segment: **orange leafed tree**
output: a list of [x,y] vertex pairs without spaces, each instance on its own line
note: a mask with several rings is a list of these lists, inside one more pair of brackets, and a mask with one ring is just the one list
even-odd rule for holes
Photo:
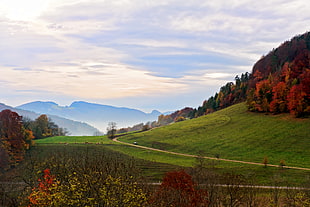
[[273,99],[270,104],[270,111],[274,113],[280,113],[287,112],[287,94],[288,92],[286,84],[284,82],[280,82],[275,86],[274,86],[272,90],[273,94]]

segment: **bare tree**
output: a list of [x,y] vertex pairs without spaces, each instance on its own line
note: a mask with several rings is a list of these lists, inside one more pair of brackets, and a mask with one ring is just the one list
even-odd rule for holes
[[114,122],[109,122],[108,125],[107,130],[107,134],[108,138],[113,139],[115,136],[117,128],[117,124]]

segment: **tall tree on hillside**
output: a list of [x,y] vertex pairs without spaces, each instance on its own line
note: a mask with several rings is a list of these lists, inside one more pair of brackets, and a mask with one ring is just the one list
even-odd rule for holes
[[279,82],[278,84],[274,86],[272,90],[273,94],[273,99],[270,104],[270,111],[274,113],[281,113],[286,112],[288,111],[287,106],[287,93],[288,95],[287,85],[283,82]]

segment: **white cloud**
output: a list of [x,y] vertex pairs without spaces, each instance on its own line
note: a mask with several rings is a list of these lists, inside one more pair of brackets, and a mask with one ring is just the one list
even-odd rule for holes
[[0,12],[1,10],[3,14],[4,12],[5,17],[11,20],[25,21],[29,21],[34,19],[38,17],[46,10],[48,6],[49,0],[29,0],[25,1],[15,0],[1,0],[0,3]]
[[19,75],[21,71],[8,68],[1,68],[2,74],[3,75],[2,80],[9,82],[8,86],[17,90],[25,90],[30,91],[39,89],[47,92],[51,91],[56,93],[78,97],[82,99],[106,98],[114,98],[127,97],[151,94],[169,93],[172,90],[180,90],[185,89],[185,85],[170,78],[156,77],[151,75],[146,71],[132,69],[125,65],[117,64],[113,64],[95,63],[96,68],[91,68],[92,64],[84,63],[86,64],[81,63],[80,68],[73,66],[58,66],[47,67],[40,69],[24,70],[22,76]]
[[[37,99],[46,91],[46,97],[55,97],[68,100],[73,98],[105,100],[112,98],[120,101],[124,97],[143,97],[148,94],[161,96],[161,101],[174,101],[169,94],[185,97],[183,102],[188,101],[192,103],[191,96],[196,91],[208,90],[208,93],[195,97],[199,102],[216,92],[210,90],[218,88],[227,81],[231,81],[240,72],[250,71],[253,64],[264,54],[295,35],[307,31],[310,18],[310,4],[304,0],[274,0],[266,1],[232,0],[191,1],[167,0],[150,1],[140,0],[50,0],[34,1],[0,0],[0,64],[2,88],[7,87],[7,91],[18,91],[21,100],[23,95]],[[1,90],[0,95],[7,101],[9,96]],[[41,95],[35,98],[35,94]]]

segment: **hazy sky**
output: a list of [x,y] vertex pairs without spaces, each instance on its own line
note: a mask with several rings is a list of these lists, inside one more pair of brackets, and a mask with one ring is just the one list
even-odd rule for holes
[[0,0],[0,102],[13,106],[36,100],[57,102],[61,105],[69,105],[73,101],[81,100],[96,103],[130,107],[149,111],[154,108],[163,111],[180,109],[186,106],[198,107],[206,99],[218,91],[220,86],[229,81],[233,81],[235,76],[251,70],[253,65],[260,57],[296,35],[309,31],[310,15],[310,3],[306,0],[141,0]]

